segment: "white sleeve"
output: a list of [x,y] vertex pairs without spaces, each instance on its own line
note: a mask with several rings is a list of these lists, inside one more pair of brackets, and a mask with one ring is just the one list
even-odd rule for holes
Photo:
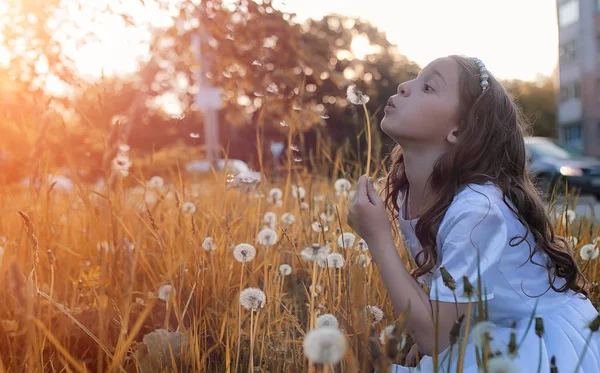
[[[498,269],[500,258],[508,242],[506,221],[499,207],[487,196],[477,193],[468,193],[454,201],[448,210],[438,232],[438,239],[441,247],[438,251],[440,265],[433,272],[432,284],[430,292],[430,299],[446,302],[455,302],[454,296],[449,288],[444,285],[439,267],[443,267],[449,272],[456,282],[456,302],[465,303],[477,300],[478,278],[481,277],[481,300],[488,300],[494,297],[494,289],[500,278]],[[474,297],[470,300],[464,293],[464,285],[463,276],[467,276],[474,289]]]

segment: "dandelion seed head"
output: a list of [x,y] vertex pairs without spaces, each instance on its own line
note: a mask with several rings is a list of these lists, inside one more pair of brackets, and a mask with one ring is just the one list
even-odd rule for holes
[[487,321],[481,321],[474,325],[472,330],[470,334],[472,341],[475,346],[479,348],[483,348],[485,342],[491,339],[492,335],[490,334],[495,330],[496,326],[494,323]]
[[384,314],[382,310],[377,306],[372,306],[370,305],[365,307],[363,311],[364,311],[365,315],[369,318],[372,323],[376,323],[380,322],[383,318]]
[[283,198],[283,191],[279,188],[272,188],[268,193],[268,202],[275,204],[280,200]]
[[335,220],[335,215],[333,214],[328,214],[325,212],[321,212],[320,215],[319,215],[322,221],[327,223],[331,222]]
[[197,210],[197,209],[196,205],[192,202],[185,202],[183,205],[183,213],[186,214],[194,214]]
[[318,296],[322,291],[322,286],[319,284],[316,285],[316,287],[313,287],[312,283],[309,287],[309,289],[313,296],[314,297]]
[[344,258],[340,253],[332,253],[327,255],[327,263],[329,268],[334,268],[338,269],[343,267],[345,263]]
[[164,180],[162,177],[158,176],[154,176],[148,180],[147,185],[148,188],[162,188],[164,185]]
[[273,212],[266,212],[263,218],[264,222],[265,222],[269,224],[275,224],[277,221],[277,215]]
[[288,212],[284,212],[281,217],[281,221],[286,224],[289,225],[293,224],[295,221],[295,216],[292,214]]
[[351,248],[354,244],[356,237],[353,233],[347,232],[343,232],[338,238],[337,243],[340,248],[344,248],[347,249]]
[[286,264],[281,264],[279,267],[279,275],[282,276],[287,276],[291,274],[292,273],[292,269],[290,265]]
[[266,301],[266,297],[265,293],[261,290],[257,288],[245,288],[240,294],[240,305],[246,309],[249,310],[257,311],[264,307]]
[[202,246],[204,250],[208,252],[215,251],[217,247],[215,243],[214,242],[212,237],[206,237],[203,241]]
[[132,166],[132,163],[129,158],[128,155],[124,154],[119,154],[113,159],[112,163],[112,167],[113,171],[118,173],[122,175],[123,176],[128,176],[130,167]]
[[516,373],[519,371],[517,366],[513,360],[508,357],[504,356],[495,356],[497,357],[490,358],[487,363],[487,373]]
[[256,254],[256,249],[252,245],[245,243],[241,243],[236,245],[233,252],[234,258],[239,262],[248,262],[253,260]]
[[386,326],[381,332],[379,338],[381,345],[385,345],[390,337],[394,334],[396,326],[393,324]]
[[586,244],[581,247],[580,252],[580,257],[584,260],[592,260],[597,258],[600,254],[600,249],[599,249],[593,244]]
[[342,193],[350,191],[351,187],[351,184],[349,180],[344,178],[339,178],[341,179],[337,179],[334,183],[334,188],[337,193]]
[[158,291],[158,298],[164,301],[168,301],[170,295],[173,290],[172,285],[168,284],[164,284],[166,285],[161,286]]
[[264,246],[268,247],[273,245],[277,242],[277,238],[278,240],[277,234],[273,229],[269,228],[264,228],[258,233],[258,237],[257,239],[258,243]]
[[298,199],[302,199],[305,197],[306,193],[305,189],[303,187],[295,185],[292,185],[292,189],[291,187],[293,197]]
[[316,322],[316,326],[317,328],[326,327],[332,327],[337,328],[339,324],[337,318],[332,314],[329,313],[318,316]]
[[361,254],[356,257],[356,262],[360,265],[364,267],[368,267],[371,263],[371,258],[368,256],[364,254]]
[[324,226],[319,222],[316,221],[312,223],[311,228],[316,232],[325,232],[329,231],[329,227],[326,225]]
[[339,329],[332,327],[324,327],[311,330],[306,336],[303,344],[305,356],[312,362],[322,364],[335,364],[339,362],[345,354],[347,347],[347,342],[345,336]]
[[354,246],[355,250],[364,252],[368,251],[368,246],[365,240],[361,238],[358,242],[356,246],[355,247]]
[[346,93],[347,99],[349,102],[355,105],[361,105],[366,104],[369,102],[370,98],[359,90],[357,89],[355,84],[351,84],[347,89]]

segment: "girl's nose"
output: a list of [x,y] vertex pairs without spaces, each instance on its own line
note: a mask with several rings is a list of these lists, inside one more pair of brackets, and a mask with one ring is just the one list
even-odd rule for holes
[[405,82],[398,85],[398,89],[397,91],[399,96],[407,97],[410,93],[408,85]]

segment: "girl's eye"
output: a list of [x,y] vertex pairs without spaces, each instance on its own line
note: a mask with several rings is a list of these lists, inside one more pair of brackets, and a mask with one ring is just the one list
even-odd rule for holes
[[426,84],[424,84],[423,88],[424,92],[429,93],[434,91],[432,87],[430,85]]

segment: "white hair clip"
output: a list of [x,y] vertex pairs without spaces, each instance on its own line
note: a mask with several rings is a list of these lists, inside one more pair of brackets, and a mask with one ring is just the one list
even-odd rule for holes
[[482,88],[482,91],[485,91],[488,87],[489,86],[488,77],[489,77],[488,72],[484,64],[479,58],[473,57],[471,58],[475,61],[479,68],[480,72],[481,83],[480,84]]

